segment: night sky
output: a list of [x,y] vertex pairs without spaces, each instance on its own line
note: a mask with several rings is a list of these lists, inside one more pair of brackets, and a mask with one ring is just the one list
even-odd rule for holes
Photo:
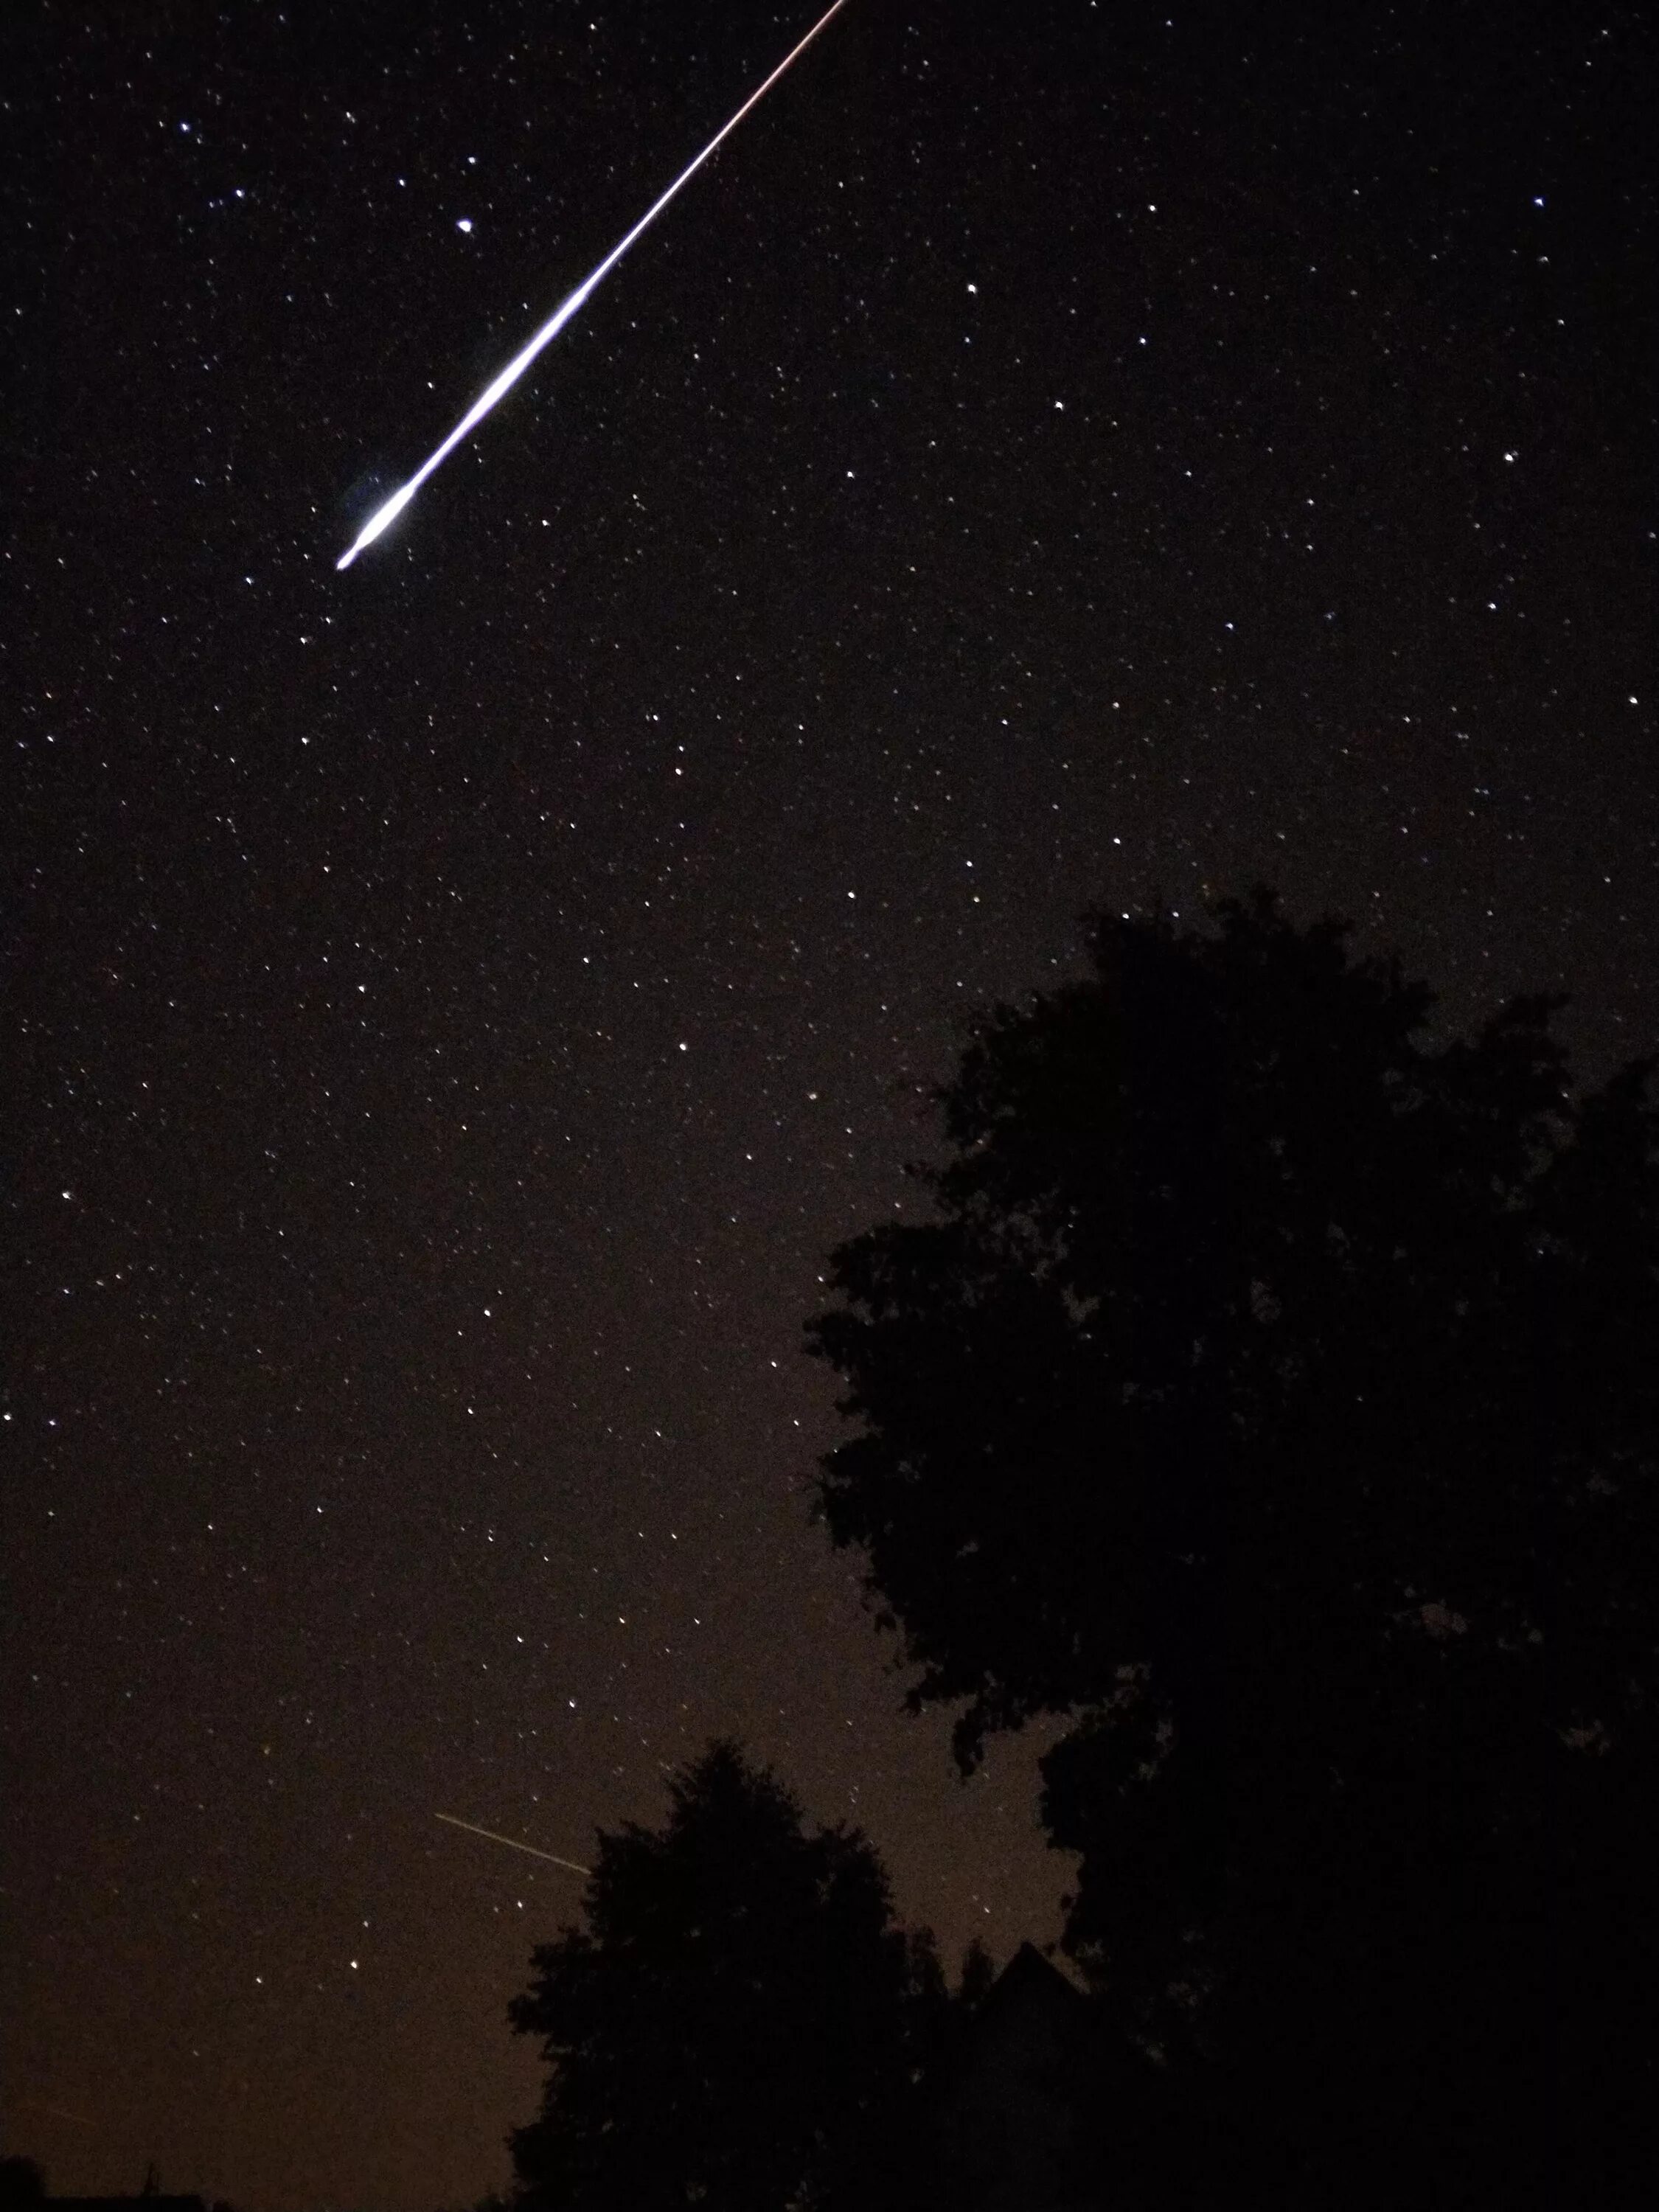
[[4,2147],[40,2158],[58,2189],[198,2188],[257,2212],[429,2212],[500,2185],[540,2074],[504,2013],[580,1881],[436,1822],[443,1811],[584,1860],[597,1826],[662,1817],[665,1771],[732,1731],[823,1820],[865,1825],[908,1918],[996,1954],[1056,1934],[1066,1864],[1042,1846],[1026,1743],[958,1783],[945,1714],[911,1721],[857,1578],[809,1517],[813,1463],[836,1434],[832,1376],[800,1356],[828,1249],[899,1206],[969,1009],[1072,969],[1085,905],[1199,904],[1268,878],[1300,921],[1334,907],[1442,988],[1444,1022],[1463,1028],[1521,988],[1571,992],[1562,1029],[1587,1077],[1659,1042],[1659,756],[1656,756],[1650,52],[1634,6],[851,3],[408,513],[343,576],[334,565],[363,520],[810,24],[813,0],[38,3],[9,14],[1,63],[9,237],[5,805],[12,1054],[4,1553]]

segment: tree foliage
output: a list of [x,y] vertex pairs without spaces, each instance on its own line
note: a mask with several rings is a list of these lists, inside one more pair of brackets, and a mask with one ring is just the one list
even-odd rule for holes
[[46,2177],[40,2166],[33,2160],[20,2154],[0,2155],[0,2212],[32,2212],[45,2202],[46,2188]]
[[807,1834],[791,1796],[724,1741],[672,1779],[666,1826],[603,1836],[585,1902],[587,1923],[535,1952],[533,1984],[510,2008],[514,2028],[542,2038],[551,2069],[539,2118],[512,2138],[524,2201],[544,2212],[641,2212],[702,2204],[714,2212],[768,2212],[842,2202],[857,2178],[883,2171],[908,2110],[909,2092],[947,2000],[928,1937],[909,1938],[893,1923],[886,1880],[873,1850],[859,1834],[837,1828]]
[[[1087,978],[982,1018],[939,1103],[949,1156],[916,1174],[934,1202],[932,1221],[879,1226],[839,1249],[812,1345],[842,1376],[854,1432],[824,1461],[819,1491],[832,1536],[866,1552],[869,1586],[920,1672],[912,1702],[966,1700],[957,1748],[971,1768],[987,1733],[1046,1712],[1076,1719],[1044,1766],[1050,1838],[1082,1855],[1066,1939],[1151,2044],[1209,2066],[1248,2047],[1304,2101],[1365,2106],[1385,2131],[1441,2069],[1441,2153],[1461,2126],[1491,2151],[1496,2102],[1565,2078],[1604,2139],[1620,2100],[1653,2094],[1651,1855],[1629,1848],[1659,1803],[1659,1122],[1641,1063],[1575,1101],[1546,998],[1514,1001],[1470,1041],[1429,1042],[1432,994],[1389,963],[1352,958],[1341,923],[1296,929],[1263,892],[1216,908],[1212,931],[1178,933],[1171,920],[1094,920]],[[1455,2018],[1424,1996],[1437,1974]]]

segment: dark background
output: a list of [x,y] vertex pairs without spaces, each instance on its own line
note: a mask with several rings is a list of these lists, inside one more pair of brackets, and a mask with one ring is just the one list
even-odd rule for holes
[[1054,1936],[1066,1867],[1041,1848],[1024,1746],[958,1784],[944,1716],[908,1722],[846,1560],[810,1525],[806,1480],[835,1430],[830,1377],[799,1356],[828,1247],[893,1208],[968,1008],[1070,969],[1083,905],[1199,904],[1267,876],[1298,919],[1334,907],[1440,986],[1450,1028],[1524,988],[1571,992],[1564,1028],[1586,1078],[1659,1041],[1648,45],[1633,7],[851,3],[398,525],[342,577],[333,564],[365,520],[811,21],[768,4],[49,5],[11,16],[3,75],[9,226],[6,719],[15,1146],[4,1480],[5,2136],[67,2191],[133,2187],[143,2170],[269,2212],[325,2203],[418,2212],[498,2184],[538,2076],[503,2013],[580,1883],[434,1821],[446,1811],[583,1859],[596,1826],[661,1817],[664,1771],[729,1729],[799,1789],[813,1819],[861,1821],[946,1951]]

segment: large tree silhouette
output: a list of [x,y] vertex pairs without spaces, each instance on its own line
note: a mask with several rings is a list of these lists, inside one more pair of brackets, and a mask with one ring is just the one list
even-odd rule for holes
[[1432,994],[1391,965],[1351,958],[1340,923],[1293,928],[1263,891],[1195,933],[1164,919],[1094,921],[1088,979],[983,1018],[939,1103],[949,1157],[921,1177],[936,1218],[873,1229],[833,1255],[835,1307],[811,1325],[858,1431],[825,1459],[820,1496],[833,1538],[867,1553],[869,1587],[921,1670],[912,1703],[966,1699],[957,1754],[971,1768],[987,1733],[1046,1712],[1077,1719],[1044,1766],[1050,1836],[1082,1856],[1066,1940],[1137,2034],[1208,2081],[1218,2142],[1249,2141],[1282,2187],[1389,2202],[1428,2162],[1449,2204],[1504,2180],[1523,2202],[1572,2172],[1624,2172],[1655,2102],[1653,1854],[1659,1741],[1659,1123],[1639,1064],[1576,1103],[1545,998],[1516,1001],[1470,1042],[1428,1042]]
[[849,2202],[880,2205],[882,2177],[896,2177],[914,2082],[949,2002],[927,1937],[909,1938],[893,1923],[885,1876],[870,1844],[841,1828],[806,1834],[793,1799],[728,1743],[719,1743],[671,1782],[672,1811],[663,1829],[603,1835],[586,1899],[586,1930],[568,1929],[534,1954],[535,1982],[510,2008],[514,2028],[542,2037],[551,2069],[539,2118],[514,2135],[512,2148],[525,2203],[544,2212],[648,2212],[702,2204],[711,2212],[769,2212]]

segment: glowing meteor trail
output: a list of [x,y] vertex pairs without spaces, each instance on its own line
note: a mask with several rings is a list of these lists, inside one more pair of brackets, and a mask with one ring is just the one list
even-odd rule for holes
[[589,1868],[558,1856],[455,1817],[438,1813],[434,1817],[445,1823],[555,1864],[568,1870],[587,1875],[593,1871]]
[[556,311],[489,385],[415,474],[374,513],[337,564],[337,570],[346,569],[362,550],[375,540],[409,503],[422,485],[500,400],[583,305],[591,294],[692,177],[846,3],[846,0],[836,0],[655,202],[635,225]]

